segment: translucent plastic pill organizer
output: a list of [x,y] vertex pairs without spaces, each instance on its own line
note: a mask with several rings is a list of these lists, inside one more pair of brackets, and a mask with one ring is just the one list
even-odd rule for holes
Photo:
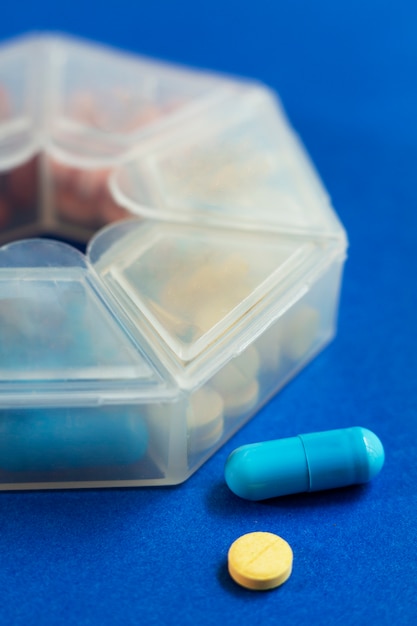
[[[347,244],[345,233],[312,166],[273,93],[260,84],[180,68],[66,38],[48,35],[28,37],[0,46],[0,266],[0,489],[165,485],[183,482],[334,336],[342,271]],[[89,241],[85,256],[69,245],[41,237],[46,234],[67,240]]]

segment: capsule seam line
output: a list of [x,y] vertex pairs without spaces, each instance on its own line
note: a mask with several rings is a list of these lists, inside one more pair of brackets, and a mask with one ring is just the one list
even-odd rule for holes
[[302,444],[305,456],[306,464],[307,465],[308,477],[309,488],[308,490],[310,493],[311,489],[311,474],[308,456],[306,447],[305,446],[302,435],[298,435],[298,437],[300,440]]

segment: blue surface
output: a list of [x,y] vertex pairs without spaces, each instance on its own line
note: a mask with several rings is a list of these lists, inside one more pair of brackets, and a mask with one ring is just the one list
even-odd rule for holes
[[[292,123],[301,135],[329,191],[351,240],[341,301],[339,332],[336,341],[182,487],[162,489],[0,494],[0,581],[2,588],[0,622],[5,625],[58,624],[252,624],[414,624],[417,617],[417,313],[417,183],[417,3],[413,2],[294,0],[290,2],[213,0],[209,3],[123,0],[58,3],[2,3],[1,39],[31,29],[60,29],[150,55],[262,79],[279,91]],[[237,446],[266,439],[362,424],[377,433],[385,446],[386,462],[381,474],[366,486],[255,503],[237,499],[224,484],[223,469],[227,456]],[[240,534],[258,530],[272,531],[284,537],[294,549],[294,574],[280,589],[262,594],[241,589],[229,579],[226,569],[227,549]]]

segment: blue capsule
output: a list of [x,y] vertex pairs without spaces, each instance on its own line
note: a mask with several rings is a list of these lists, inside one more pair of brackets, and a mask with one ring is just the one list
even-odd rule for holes
[[135,407],[121,407],[115,408],[111,407],[35,409],[9,412],[0,410],[0,470],[12,472],[45,471],[49,472],[72,469],[127,465],[138,461],[145,455],[148,444],[148,430],[144,419]]
[[348,428],[301,435],[295,437],[242,446],[233,451],[226,462],[225,471],[226,483],[236,495],[249,500],[259,500],[303,492],[316,491],[341,487],[368,482],[379,473],[384,463],[385,456],[382,444],[378,437],[369,430],[359,427]]

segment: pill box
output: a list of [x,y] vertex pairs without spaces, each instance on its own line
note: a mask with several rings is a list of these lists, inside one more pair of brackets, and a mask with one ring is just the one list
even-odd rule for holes
[[[23,38],[0,47],[0,253],[0,489],[168,485],[184,481],[334,337],[341,279],[347,244],[345,232],[314,169],[285,116],[277,97],[262,85],[136,57],[61,36],[42,35]],[[42,235],[88,243],[86,253]]]

